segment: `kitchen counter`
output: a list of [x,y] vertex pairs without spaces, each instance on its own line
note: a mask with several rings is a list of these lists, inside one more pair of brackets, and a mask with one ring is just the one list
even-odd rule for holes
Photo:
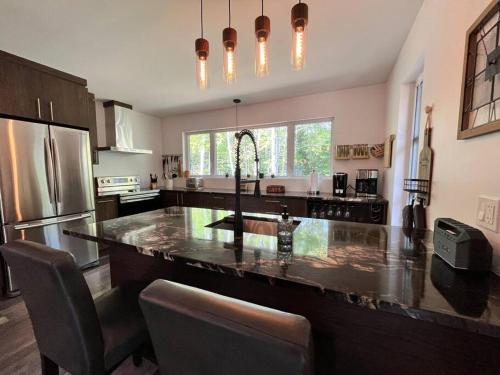
[[[298,198],[316,200],[320,201],[324,200],[338,202],[349,202],[372,203],[384,203],[388,201],[380,196],[376,198],[361,198],[353,196],[341,197],[333,196],[333,194],[325,193],[321,193],[317,195],[313,195],[306,192],[287,191],[284,193],[267,193],[265,188],[261,188],[261,197],[290,198]],[[165,191],[202,193],[213,194],[218,194],[235,195],[235,189],[209,188],[205,188],[194,190],[181,187],[175,188],[167,188],[163,187],[159,189]],[[246,191],[242,191],[241,194],[253,196],[254,192],[253,187]]]
[[[158,258],[240,278],[256,280],[273,286],[306,289],[323,298],[368,309],[381,311],[460,330],[500,339],[500,278],[492,274],[481,277],[473,277],[454,271],[433,253],[432,232],[427,231],[410,239],[397,227],[302,218],[294,233],[293,254],[278,253],[276,237],[265,235],[245,233],[243,249],[235,250],[229,246],[233,238],[233,231],[209,228],[205,226],[229,215],[231,211],[173,207],[67,229],[65,234],[117,246],[143,255]],[[272,218],[271,215],[252,214],[250,215]]]

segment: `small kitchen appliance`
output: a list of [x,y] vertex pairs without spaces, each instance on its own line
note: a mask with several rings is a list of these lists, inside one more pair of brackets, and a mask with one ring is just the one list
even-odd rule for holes
[[372,198],[376,198],[377,194],[379,171],[376,169],[358,169],[356,176],[356,197]]
[[199,177],[190,177],[186,179],[186,188],[190,190],[199,190],[203,188],[204,186],[204,182],[203,178]]
[[480,230],[450,218],[437,218],[434,224],[434,252],[447,263],[452,267],[457,269],[481,272],[486,272],[490,271],[492,259],[492,248],[485,236]]
[[342,197],[346,197],[347,193],[348,179],[348,173],[338,172],[333,174],[333,195],[336,196]]

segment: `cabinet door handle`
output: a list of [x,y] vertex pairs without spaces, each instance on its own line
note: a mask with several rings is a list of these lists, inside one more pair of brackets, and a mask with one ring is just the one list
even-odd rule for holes
[[37,106],[38,118],[41,119],[41,109],[40,98],[37,98]]
[[282,202],[278,200],[265,200],[266,203],[276,203],[280,204]]
[[98,203],[112,203],[115,201],[111,199],[109,200],[100,200],[96,202]]
[[50,106],[50,110],[51,120],[54,121],[54,115],[53,106],[53,102],[51,101],[49,102]]
[[213,199],[224,200],[225,200],[225,197],[214,196]]

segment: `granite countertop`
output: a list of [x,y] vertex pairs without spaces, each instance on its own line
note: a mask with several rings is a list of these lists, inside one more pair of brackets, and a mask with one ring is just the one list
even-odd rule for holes
[[[261,197],[290,198],[298,198],[316,200],[322,200],[344,202],[374,203],[385,203],[388,201],[381,196],[374,198],[362,198],[351,195],[346,197],[337,197],[330,193],[321,193],[317,195],[312,195],[306,192],[288,191],[284,193],[267,193],[265,188],[261,188]],[[235,194],[235,189],[210,188],[204,188],[196,190],[188,189],[184,187],[177,187],[169,188],[163,187],[159,190],[168,191],[172,191],[215,194],[226,194],[230,195]],[[243,195],[248,195],[253,196],[254,192],[252,187],[250,190],[240,192]]]
[[[67,229],[66,234],[90,240],[130,247],[145,255],[158,257],[240,277],[258,278],[273,285],[309,287],[325,297],[358,305],[367,308],[399,314],[412,318],[500,338],[500,277],[493,274],[474,276],[454,271],[433,253],[432,232],[428,231],[408,237],[397,227],[303,218],[297,218],[300,222],[293,235],[293,254],[277,252],[277,239],[273,236],[245,233],[243,249],[235,250],[226,246],[233,241],[233,231],[207,228],[206,225],[230,215],[232,211],[172,207],[144,213]],[[261,214],[247,215],[273,218],[277,216]]]

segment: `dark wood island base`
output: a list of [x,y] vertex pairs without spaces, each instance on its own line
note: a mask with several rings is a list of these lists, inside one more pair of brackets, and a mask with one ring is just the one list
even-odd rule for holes
[[443,326],[382,311],[374,310],[325,297],[308,288],[287,287],[276,280],[268,282],[262,279],[242,278],[205,269],[184,263],[140,254],[131,248],[115,246],[109,249],[112,286],[116,286],[132,280],[151,281],[160,278],[174,281],[265,306],[305,316],[314,328],[316,374],[499,374],[500,340],[490,337]]
[[[478,277],[455,272],[433,253],[432,232],[415,233],[410,239],[401,228],[370,224],[352,223],[297,217],[298,224],[293,233],[293,253],[280,253],[275,236],[258,233],[245,233],[241,249],[233,247],[233,231],[214,228],[211,224],[231,215],[231,211],[181,207],[163,209],[67,229],[64,233],[108,246],[112,286],[117,286],[133,280],[144,281],[166,279],[280,310],[305,316],[311,323],[314,335],[316,370],[321,374],[500,374],[500,277],[491,274]],[[262,220],[275,220],[276,216],[253,213]]]

